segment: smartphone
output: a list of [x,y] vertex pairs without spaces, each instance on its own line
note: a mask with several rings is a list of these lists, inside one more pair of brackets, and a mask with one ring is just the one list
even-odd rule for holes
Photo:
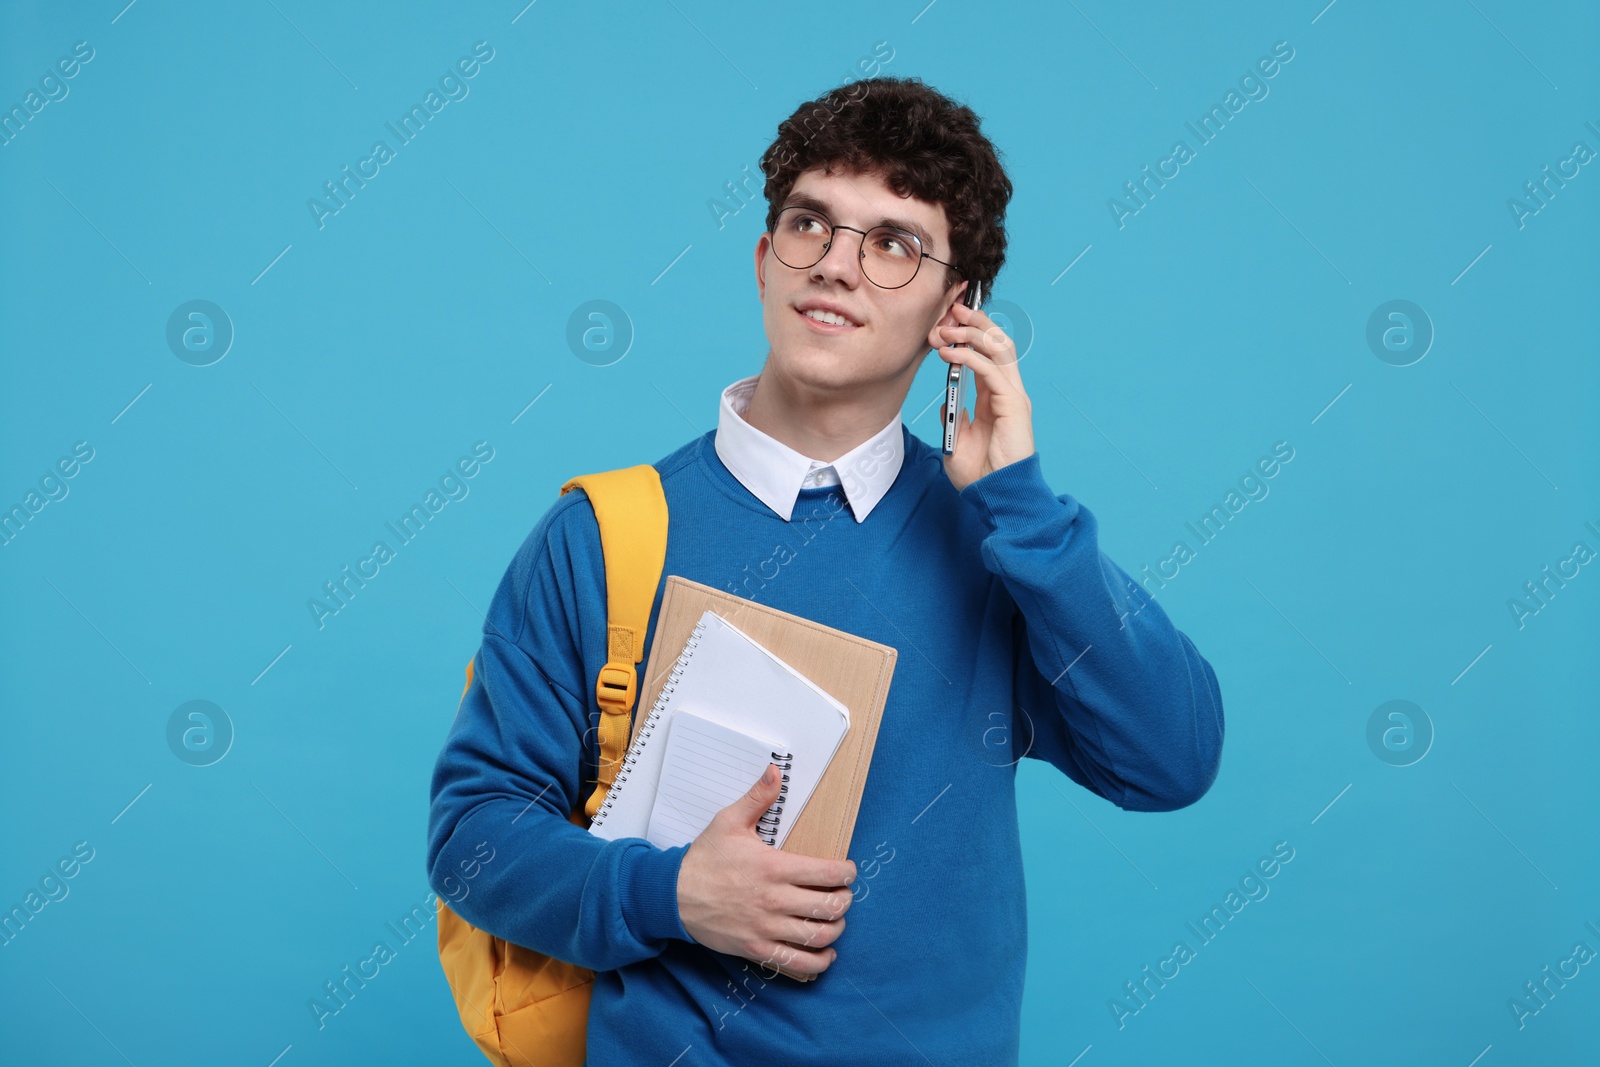
[[[954,453],[959,414],[965,405],[973,373],[963,364],[951,364],[948,371],[943,442],[943,455],[950,455]],[[976,282],[969,286],[961,301],[970,308],[977,309],[982,301],[982,284]]]

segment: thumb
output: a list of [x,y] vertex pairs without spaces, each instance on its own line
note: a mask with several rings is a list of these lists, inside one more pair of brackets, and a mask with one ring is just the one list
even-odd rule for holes
[[733,812],[735,822],[739,827],[753,829],[777,798],[781,781],[780,773],[775,766],[769,763],[760,778],[749,791],[725,810]]

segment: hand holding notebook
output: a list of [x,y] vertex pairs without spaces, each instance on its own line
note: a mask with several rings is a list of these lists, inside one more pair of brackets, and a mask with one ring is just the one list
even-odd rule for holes
[[743,794],[772,761],[779,763],[787,778],[780,796],[758,828],[766,842],[781,847],[849,728],[849,710],[804,676],[709,609],[704,612],[642,726],[638,730],[615,781],[588,829],[601,838],[644,837],[663,848],[691,842],[720,810]]

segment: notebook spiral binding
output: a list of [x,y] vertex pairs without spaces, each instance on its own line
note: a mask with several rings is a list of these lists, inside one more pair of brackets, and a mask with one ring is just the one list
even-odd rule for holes
[[783,752],[771,752],[772,761],[780,769],[781,779],[779,795],[767,812],[758,821],[756,832],[766,844],[776,847],[776,838],[789,786],[789,771],[792,767],[793,753]]
[[623,758],[616,777],[591,822],[591,827],[602,826],[616,798],[634,766],[637,753],[645,741],[662,722],[662,714],[681,675],[704,633],[705,621],[703,617],[696,625],[655,700],[645,720]]

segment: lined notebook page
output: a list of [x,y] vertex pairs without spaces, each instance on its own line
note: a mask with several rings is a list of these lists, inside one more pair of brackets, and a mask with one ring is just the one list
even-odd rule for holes
[[[705,610],[633,741],[609,793],[590,825],[589,832],[608,840],[630,837],[646,838],[661,779],[669,724],[681,708],[697,709],[718,723],[753,736],[780,738],[794,756],[783,822],[789,824],[803,810],[849,727],[849,709],[711,610]],[[747,789],[761,775],[759,765],[742,788]]]
[[[749,735],[682,708],[672,716],[657,794],[646,838],[663,850],[692,842],[707,827],[717,812],[739,799],[760,779],[770,761],[782,766],[788,762],[782,743]],[[767,812],[766,826],[776,826],[782,840],[784,795]]]

